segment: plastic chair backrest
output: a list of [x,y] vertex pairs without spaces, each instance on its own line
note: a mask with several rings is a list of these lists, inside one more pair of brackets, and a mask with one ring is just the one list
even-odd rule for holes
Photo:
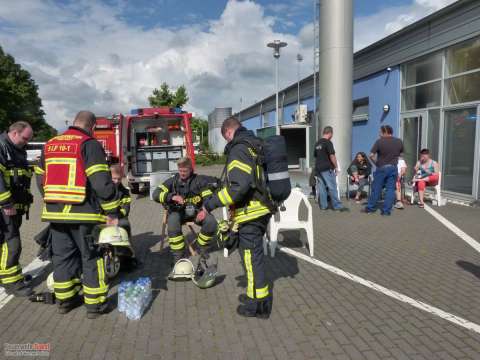
[[312,215],[312,209],[307,197],[303,193],[300,188],[293,188],[289,197],[284,201],[285,211],[279,211],[279,218],[280,216],[279,222],[286,221],[299,221],[299,211],[300,205],[303,200],[308,210],[308,216],[310,222]]

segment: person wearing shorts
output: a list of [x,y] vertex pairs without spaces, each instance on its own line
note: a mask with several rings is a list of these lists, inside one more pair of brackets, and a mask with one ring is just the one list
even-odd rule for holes
[[415,175],[412,181],[414,188],[414,192],[418,192],[419,196],[419,200],[418,205],[420,208],[424,208],[424,198],[425,188],[428,186],[435,186],[438,184],[439,176],[439,166],[437,162],[431,159],[429,149],[422,149],[420,153],[420,158],[415,167]]

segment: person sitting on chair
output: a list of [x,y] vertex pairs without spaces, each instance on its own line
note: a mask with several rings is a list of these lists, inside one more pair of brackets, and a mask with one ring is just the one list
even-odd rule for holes
[[173,265],[185,256],[185,240],[182,230],[182,224],[191,221],[195,221],[198,225],[202,225],[197,237],[197,242],[199,246],[199,250],[202,260],[208,259],[208,250],[210,243],[216,232],[217,228],[217,222],[213,215],[207,213],[202,209],[204,200],[213,194],[212,190],[216,188],[218,179],[214,177],[202,175],[198,175],[193,172],[192,163],[190,158],[184,157],[177,161],[178,169],[178,173],[168,179],[156,189],[153,194],[153,200],[164,205],[168,212],[167,229],[169,244],[173,257]]
[[[355,198],[356,202],[360,203],[361,196],[364,188],[369,182],[369,177],[371,173],[371,165],[367,158],[366,154],[363,152],[358,152],[347,170],[349,175],[349,179],[350,183],[357,186]],[[350,196],[350,194],[347,195]]]
[[419,200],[418,205],[420,208],[424,208],[424,194],[426,186],[435,186],[438,184],[439,176],[439,166],[437,162],[431,159],[430,155],[430,151],[427,149],[422,149],[420,152],[420,156],[419,160],[415,166],[415,175],[412,181],[414,188],[414,192],[418,192],[419,196]]
[[402,157],[400,157],[397,165],[398,175],[396,183],[396,202],[394,207],[397,209],[404,209],[403,201],[402,196],[402,187],[407,168],[407,165],[405,161]]

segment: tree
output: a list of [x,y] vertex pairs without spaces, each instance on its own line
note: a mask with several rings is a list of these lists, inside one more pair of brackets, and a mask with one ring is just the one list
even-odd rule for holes
[[174,92],[171,91],[169,85],[165,82],[163,82],[160,87],[160,89],[155,88],[152,93],[148,98],[150,106],[155,107],[165,106],[172,107],[176,107],[180,108],[187,103],[189,99],[186,88],[183,85],[177,88],[178,89]]
[[14,58],[10,55],[5,53],[0,46],[0,130],[5,131],[11,123],[21,120],[29,122],[34,130],[34,140],[47,140],[57,133],[55,129],[45,122],[44,117],[45,113],[42,109],[42,103],[38,93],[38,88],[28,71],[22,69],[20,65],[15,63]]
[[196,137],[199,137],[200,144],[203,150],[204,149],[208,149],[208,121],[204,119],[200,118],[195,118],[195,117],[191,119],[191,124],[192,132],[198,136]]

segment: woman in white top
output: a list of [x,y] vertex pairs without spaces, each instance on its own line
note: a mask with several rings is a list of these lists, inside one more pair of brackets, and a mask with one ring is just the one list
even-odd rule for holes
[[398,174],[396,185],[396,201],[395,208],[398,209],[404,209],[404,205],[403,205],[401,189],[403,179],[406,173],[407,167],[407,165],[404,159],[400,157],[397,164]]

